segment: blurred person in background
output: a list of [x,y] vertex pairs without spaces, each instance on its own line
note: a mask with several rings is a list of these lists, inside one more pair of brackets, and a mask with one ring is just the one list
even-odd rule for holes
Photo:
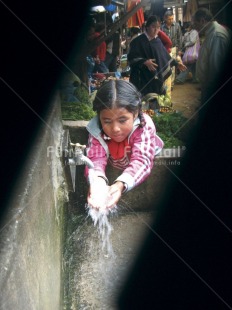
[[[190,21],[186,27],[186,31],[184,35],[183,42],[183,47],[179,54],[182,57],[187,48],[190,47],[195,46],[197,50],[198,48],[199,50],[200,42],[199,36],[197,30],[194,29]],[[195,62],[185,63],[185,64],[187,68],[185,71],[179,73],[176,78],[175,83],[176,84],[184,84],[190,72],[191,72],[192,76],[192,80],[191,78],[192,83],[196,83],[198,82],[196,76],[196,65],[197,59],[193,61]]]
[[[172,42],[172,47],[171,51],[170,56],[175,59],[178,55],[179,50],[181,50],[182,44],[182,31],[179,22],[175,22],[174,19],[174,14],[173,12],[169,10],[165,12],[164,17],[164,21],[161,26],[161,30],[165,32],[168,35]],[[176,74],[176,70],[174,66],[172,69],[172,87],[173,89]]]
[[[104,41],[98,45],[95,50],[91,54],[94,59],[95,63],[95,65],[93,69],[93,73],[108,73],[109,71],[106,65],[105,66],[106,52],[106,48],[107,46],[105,41]],[[104,28],[104,24],[100,23],[97,25],[95,25],[95,29],[94,30],[89,38],[91,40],[98,38],[100,36],[101,32]]]
[[213,15],[209,10],[204,8],[199,8],[195,13],[192,20],[193,22],[193,27],[198,31],[199,35],[204,36],[204,39],[201,46],[199,53],[198,60],[196,66],[196,75],[200,83],[201,91],[201,102],[204,103],[213,95],[215,84],[219,89],[223,79],[220,79],[220,75],[227,61],[227,57],[232,56],[228,53],[231,46],[231,30],[230,30],[213,19]]

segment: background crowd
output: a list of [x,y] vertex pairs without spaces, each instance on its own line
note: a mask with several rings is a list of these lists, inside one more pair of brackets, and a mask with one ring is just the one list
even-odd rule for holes
[[[150,93],[165,94],[170,100],[171,106],[171,94],[175,84],[184,84],[186,80],[194,83],[198,83],[205,98],[205,92],[210,92],[210,88],[213,84],[214,80],[218,75],[224,60],[227,56],[230,40],[231,32],[229,28],[216,21],[209,10],[204,8],[199,8],[192,16],[192,20],[181,25],[181,21],[175,21],[173,11],[167,10],[161,18],[155,15],[149,17],[141,27],[133,27],[128,30],[125,37],[121,34],[119,29],[110,37],[99,45],[87,56],[88,68],[88,77],[92,82],[96,79],[104,80],[107,76],[115,76],[119,79],[123,74],[126,70],[125,76],[128,76],[131,82],[145,95]],[[103,23],[97,23],[93,20],[88,24],[87,37],[88,42],[97,38],[104,29]],[[112,17],[108,17],[106,27],[113,23]],[[122,56],[127,63],[122,67],[121,60]],[[156,32],[152,35],[152,28],[156,27]]]

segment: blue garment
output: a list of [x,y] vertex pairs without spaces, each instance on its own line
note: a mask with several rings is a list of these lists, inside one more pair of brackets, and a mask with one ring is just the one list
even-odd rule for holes
[[95,62],[92,56],[90,55],[86,57],[87,63],[88,63],[87,72],[89,78],[93,77],[92,76],[93,70],[94,70]]

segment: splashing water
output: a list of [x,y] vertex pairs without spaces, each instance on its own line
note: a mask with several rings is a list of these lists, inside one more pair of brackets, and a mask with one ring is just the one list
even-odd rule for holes
[[102,249],[106,248],[107,252],[108,255],[113,256],[114,256],[114,251],[113,253],[112,245],[110,239],[110,235],[113,229],[112,226],[109,221],[108,217],[111,213],[115,213],[117,210],[117,206],[115,205],[111,208],[107,208],[108,205],[110,205],[110,201],[111,197],[109,196],[107,190],[107,186],[106,188],[106,192],[99,195],[99,191],[96,177],[95,172],[93,169],[89,169],[89,176],[90,184],[94,188],[96,192],[94,194],[92,188],[92,193],[98,206],[99,206],[99,209],[96,209],[91,206],[92,205],[86,204],[86,209],[88,210],[88,214],[92,219],[94,223],[95,224],[93,225],[98,227],[98,231],[102,241]]
[[88,214],[92,219],[95,227],[96,226],[97,226],[99,235],[100,235],[102,243],[102,250],[106,249],[107,253],[107,255],[114,257],[114,253],[110,239],[110,235],[113,229],[113,228],[109,221],[108,216],[110,213],[114,213],[118,210],[116,205],[113,209],[105,209],[107,208],[102,209],[98,209],[98,210],[93,208],[87,204],[86,203],[86,207],[88,210]]

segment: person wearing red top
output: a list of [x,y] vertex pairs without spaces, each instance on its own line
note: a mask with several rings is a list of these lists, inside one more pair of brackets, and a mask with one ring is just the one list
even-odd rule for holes
[[[95,65],[93,69],[93,73],[108,73],[109,71],[106,65],[105,64],[106,52],[107,48],[106,43],[104,40],[103,42],[99,44],[96,48],[91,54],[94,59],[95,63]],[[100,25],[96,26],[95,31],[92,35],[91,39],[95,39],[100,36],[100,35],[103,25],[99,24]]]

